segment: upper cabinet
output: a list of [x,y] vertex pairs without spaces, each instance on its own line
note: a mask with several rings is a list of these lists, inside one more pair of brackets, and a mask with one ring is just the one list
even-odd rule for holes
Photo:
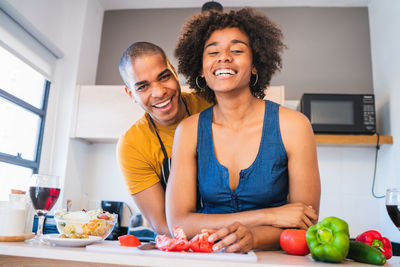
[[75,110],[75,121],[73,124],[72,137],[76,138],[83,139],[89,142],[116,142],[121,134],[122,134],[137,120],[143,116],[144,112],[138,104],[134,103],[132,99],[125,93],[124,86],[85,86],[79,85],[77,88],[77,96]]
[[[71,137],[81,139],[90,142],[116,142],[121,134],[123,134],[132,124],[143,116],[144,112],[138,104],[134,103],[132,99],[125,93],[124,86],[96,85],[78,85],[76,89],[77,91],[77,98],[75,102],[75,119],[73,126]],[[279,103],[283,105],[284,97],[284,86],[272,86],[266,92],[266,98]],[[191,91],[187,86],[182,86],[182,91]]]

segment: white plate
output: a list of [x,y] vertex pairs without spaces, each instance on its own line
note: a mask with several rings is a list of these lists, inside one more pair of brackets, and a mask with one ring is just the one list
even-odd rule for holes
[[49,242],[53,245],[61,246],[76,247],[80,247],[97,242],[102,240],[102,237],[96,236],[89,236],[89,238],[85,239],[64,238],[60,238],[58,234],[46,234],[45,236],[44,234],[44,239]]

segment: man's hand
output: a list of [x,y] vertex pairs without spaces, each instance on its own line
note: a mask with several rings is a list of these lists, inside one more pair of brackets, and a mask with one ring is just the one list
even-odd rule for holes
[[165,193],[160,183],[156,183],[156,184],[132,196],[137,206],[150,225],[153,230],[158,234],[164,234],[169,236],[170,234],[167,224],[166,220],[165,211]]

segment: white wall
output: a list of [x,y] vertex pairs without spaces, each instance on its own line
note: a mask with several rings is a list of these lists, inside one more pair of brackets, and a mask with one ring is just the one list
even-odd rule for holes
[[[369,6],[370,29],[373,72],[374,91],[376,96],[377,105],[377,109],[379,113],[379,128],[382,133],[393,136],[394,140],[394,144],[384,151],[380,160],[381,177],[384,181],[381,186],[385,188],[400,187],[400,121],[398,117],[400,113],[400,54],[399,50],[400,44],[400,36],[399,32],[400,24],[400,1],[396,0],[372,0]],[[392,223],[386,212],[384,198],[379,201],[379,211],[380,225],[384,234],[397,242],[400,242],[400,233]]]
[[[66,199],[73,199],[73,209],[96,206],[101,199],[124,201],[133,207],[133,203],[124,184],[115,160],[115,144],[89,144],[69,139],[70,127],[73,116],[76,83],[93,84],[97,62],[103,11],[97,1],[81,0],[35,0],[8,0],[12,5],[50,42],[64,54],[63,58],[58,60],[52,81],[52,85],[41,164],[41,171],[55,173],[66,179],[59,205],[65,206]],[[318,154],[322,185],[321,218],[328,216],[337,216],[345,219],[350,224],[350,232],[353,237],[360,232],[369,229],[377,229],[394,241],[400,242],[400,233],[391,223],[386,213],[383,199],[379,200],[373,199],[371,195],[374,155],[374,148],[318,147]],[[400,148],[397,141],[400,137],[400,123],[394,114],[400,114],[399,95],[400,82],[398,73],[400,69],[400,55],[397,49],[400,45],[398,30],[400,26],[400,2],[396,0],[372,0],[369,7],[374,86],[377,102],[378,120],[382,134],[393,135],[395,144],[383,146],[379,153],[379,158],[376,188],[375,192],[380,195],[388,187],[400,186],[398,175],[400,171]]]
[[89,147],[84,143],[70,140],[70,128],[73,117],[76,83],[94,84],[100,43],[100,39],[103,15],[104,10],[98,1],[80,0],[37,0],[33,1],[27,0],[4,0],[16,11],[12,14],[22,22],[35,37],[62,55],[57,61],[50,79],[52,83],[50,93],[42,153],[40,171],[44,173],[52,173],[60,176],[63,181],[62,195],[56,206],[65,206],[65,199],[72,199],[75,208],[81,208],[82,187],[85,175],[87,155]]

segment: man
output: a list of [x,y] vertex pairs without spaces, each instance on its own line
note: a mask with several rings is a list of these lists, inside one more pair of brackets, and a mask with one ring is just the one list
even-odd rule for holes
[[120,62],[119,69],[122,78],[126,84],[125,91],[133,100],[143,108],[145,115],[131,126],[118,142],[118,161],[129,190],[137,206],[155,232],[159,234],[169,234],[165,213],[165,187],[169,173],[171,151],[175,130],[180,121],[192,114],[198,113],[211,105],[198,96],[192,93],[182,93],[175,69],[170,63],[165,53],[160,47],[148,42],[137,42],[128,47],[123,54]]

